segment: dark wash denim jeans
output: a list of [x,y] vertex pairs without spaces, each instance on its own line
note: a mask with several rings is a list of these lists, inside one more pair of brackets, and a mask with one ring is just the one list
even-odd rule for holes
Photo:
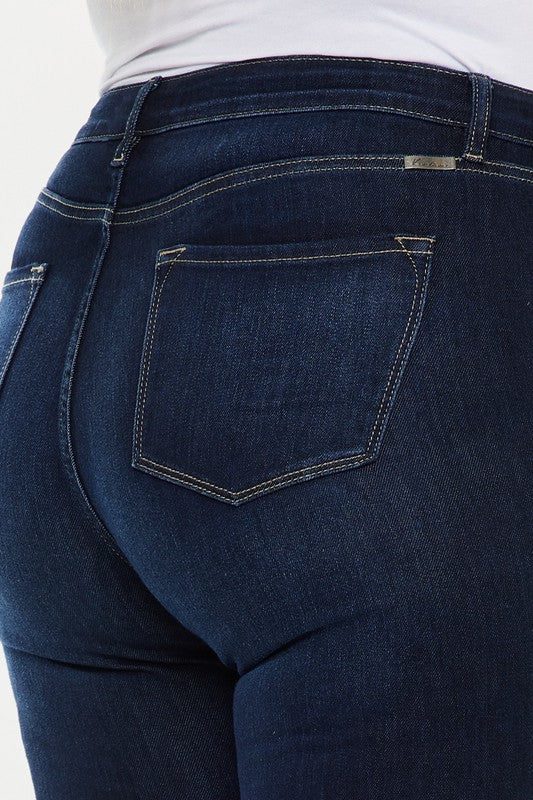
[[3,642],[37,800],[532,800],[533,719],[530,630],[532,603],[531,406],[531,307],[533,164],[533,92],[483,76],[416,62],[303,55],[253,59],[108,90],[99,100],[42,189],[20,233],[0,303],[0,616]]

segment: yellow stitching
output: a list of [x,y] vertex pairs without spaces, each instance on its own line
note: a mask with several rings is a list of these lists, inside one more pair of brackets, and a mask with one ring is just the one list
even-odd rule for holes
[[[121,133],[106,134],[98,135],[94,134],[74,140],[74,142],[78,142],[82,143],[87,142],[89,143],[95,140],[101,139],[106,141],[112,138],[120,138],[125,134]],[[504,138],[533,144],[533,139],[522,137],[508,132],[490,128],[489,132]],[[166,132],[183,126],[180,122],[174,125],[168,125],[160,128],[150,129],[149,133]],[[468,123],[456,120],[448,120],[458,125],[464,126]],[[496,82],[492,79],[493,84]],[[321,106],[316,109],[320,110]],[[208,120],[212,118],[205,118]]]
[[[403,156],[347,156],[338,154],[324,157],[311,157],[307,156],[301,158],[268,162],[269,163],[241,167],[205,180],[198,185],[186,188],[177,192],[172,196],[163,200],[143,205],[133,209],[123,210],[121,209],[117,210],[115,216],[126,216],[131,214],[135,214],[158,207],[165,204],[174,202],[184,195],[209,185],[232,177],[238,175],[285,165],[314,163],[333,160],[339,161],[358,160],[393,160],[402,163]],[[281,174],[293,174],[285,172]]]
[[41,200],[37,198],[36,202],[51,210],[60,215],[66,217],[85,221],[86,220],[92,220],[105,222],[104,217],[102,216],[93,217],[85,216],[80,216],[69,214],[62,212],[55,208],[45,203]]
[[109,206],[87,206],[76,203],[68,202],[60,197],[50,193],[46,188],[42,188],[40,193],[44,194],[52,200],[57,202],[63,205],[69,206],[73,208],[77,208],[81,210],[86,209],[91,211],[102,210],[107,211]]
[[526,89],[510,83],[501,81],[493,78],[491,78],[493,84],[497,84],[509,87],[516,91],[522,92],[528,94],[533,95],[533,90]]
[[[163,126],[155,128],[138,130],[137,134],[142,137],[181,128],[187,125],[245,117],[263,116],[271,113],[288,112],[292,114],[321,111],[352,110],[370,111],[374,110],[399,112],[412,117],[440,121],[462,126],[468,124],[462,121],[414,111],[410,109],[369,104],[345,103],[336,103],[330,105],[275,107],[260,108],[256,106],[235,112],[223,111],[219,113],[204,117],[188,117],[182,120],[172,121]],[[112,137],[119,137],[124,134],[113,133],[104,135],[90,134],[73,141],[78,142],[90,141],[100,138],[107,141]]]
[[[164,284],[170,273],[170,268],[167,274],[158,286],[158,292],[156,296],[156,303],[150,316],[148,330],[150,338],[149,345],[143,360],[143,366],[141,376],[141,385],[142,407],[136,431],[136,449],[140,452],[142,449],[142,435],[144,415],[144,410],[146,398],[147,380],[151,358],[152,349],[155,332],[155,325],[162,291]],[[155,280],[159,282],[159,271]]]
[[329,167],[321,169],[287,171],[239,182],[234,182],[229,186],[225,186],[203,194],[177,205],[166,211],[160,214],[154,214],[149,216],[145,216],[139,220],[129,221],[123,222],[113,221],[114,225],[127,224],[139,224],[151,219],[166,215],[180,208],[216,193],[222,191],[250,183],[281,177],[292,174],[305,174],[313,172],[325,172],[335,170],[393,170],[398,169],[393,167]]
[[[240,492],[232,492],[221,487],[214,487],[217,488],[221,488],[221,492],[217,492],[212,490],[206,490],[210,495],[224,499],[248,499],[256,495],[264,493],[264,488],[244,495]],[[321,470],[315,475],[312,467],[307,468],[311,476],[316,477],[326,472],[330,473],[344,469],[347,465],[343,463],[333,467],[331,467],[326,470]],[[180,477],[180,482],[186,485],[201,488],[199,484],[205,484],[209,486],[214,486],[211,484],[207,484],[199,479],[194,478],[190,481],[187,481]],[[178,475],[186,475],[186,473],[180,473],[167,467],[167,473],[150,467],[150,471],[164,476],[169,477],[168,472],[177,472]],[[365,453],[360,456],[350,457],[350,460],[354,461],[364,456],[365,460],[361,462],[364,463],[366,461],[371,460],[371,456]],[[286,485],[294,483],[296,479],[290,479],[292,480],[282,482],[281,484],[273,486],[269,488],[281,488]],[[139,458],[139,463],[145,462],[159,466],[164,466],[158,464],[143,456]],[[272,479],[272,481],[268,481],[264,483],[270,483],[278,479]],[[258,484],[258,486],[264,487],[265,484]],[[294,473],[286,473],[290,475]]]
[[533,168],[521,166],[510,164],[503,162],[498,162],[492,161],[485,159],[483,164],[490,164],[501,167],[511,169],[515,169],[524,171],[529,172],[533,172]]
[[38,288],[38,284],[42,283],[42,279],[29,279],[34,285],[30,286],[30,290],[28,294],[28,299],[22,315],[18,329],[12,338],[10,347],[5,357],[0,374],[0,382],[3,382],[11,357],[14,351],[14,347],[26,321],[27,315],[31,306],[33,299],[36,295]]
[[[296,470],[276,476],[276,477],[239,491],[233,491],[188,474],[151,460],[143,455],[139,455],[139,460],[162,467],[169,473],[170,472],[190,478],[197,484],[208,486],[226,493],[228,496],[237,498],[245,494],[249,493],[251,489],[263,488],[268,485],[278,483],[281,479],[298,474],[315,471],[321,467],[332,464],[340,464],[345,465],[362,459],[366,459],[371,457],[367,451],[352,456],[348,456],[341,459],[336,459]],[[292,479],[283,483],[293,483]]]
[[193,124],[202,123],[210,121],[221,121],[234,118],[260,116],[278,112],[301,113],[320,111],[353,110],[370,111],[374,110],[399,112],[417,118],[428,119],[451,123],[457,125],[464,126],[468,124],[462,121],[424,113],[405,108],[366,104],[348,103],[340,104],[305,106],[273,107],[261,108],[255,106],[250,109],[245,109],[235,112],[224,111],[206,117],[190,118],[176,122],[172,122],[158,128],[138,130],[138,136],[152,135],[159,132],[165,132],[171,129]]
[[476,130],[478,113],[478,78],[475,76],[473,76],[474,84],[474,98],[475,114],[471,132],[470,135],[470,140],[468,144],[468,152],[464,155],[474,155],[470,152],[472,147]]
[[462,171],[471,172],[475,172],[480,174],[489,176],[493,175],[511,179],[523,182],[533,183],[533,179],[522,178],[520,177],[492,171],[478,169],[471,167],[464,167],[460,168],[456,168],[455,172]]
[[[226,499],[235,498],[249,497],[262,493],[265,486],[270,486],[275,484],[277,488],[295,482],[291,476],[304,473],[313,474],[322,467],[335,464],[335,468],[325,470],[329,472],[343,468],[347,465],[372,458],[370,450],[375,430],[387,395],[387,391],[410,324],[418,290],[419,278],[415,263],[410,254],[402,243],[402,240],[416,239],[434,242],[435,237],[396,236],[394,240],[398,240],[403,249],[390,252],[406,252],[414,268],[415,274],[415,287],[408,321],[391,370],[366,450],[362,453],[340,459],[336,459],[285,473],[276,477],[236,492],[230,490],[151,460],[142,455],[142,418],[141,422],[141,445],[139,449],[139,462],[146,462],[163,468],[166,472],[153,471],[163,475],[171,473],[192,479],[182,482],[196,487],[207,486],[225,493],[224,495],[214,492],[210,492]],[[392,396],[406,358],[408,349],[415,332],[413,327],[393,388],[389,396],[389,401],[382,418],[381,424],[378,434],[378,438],[381,433],[391,401]],[[412,251],[413,253],[426,255],[426,267],[424,278],[427,274],[427,267],[431,250],[426,251]],[[151,358],[151,353],[155,330],[156,316],[154,319],[148,362]],[[143,419],[146,397],[146,391],[144,391],[142,414]],[[180,257],[164,263],[176,263]],[[157,301],[158,307],[161,296],[161,289]],[[419,307],[424,296],[421,292]],[[283,478],[291,478],[280,483]],[[146,369],[146,384],[148,371]],[[170,273],[170,268],[165,279]],[[322,474],[324,470],[317,474]],[[252,492],[255,489],[259,491]]]
[[[408,239],[409,241],[414,240],[419,240],[426,241],[435,242],[435,237],[426,237],[414,236],[408,235],[410,236],[396,237],[394,238],[397,239],[401,238],[405,239]],[[412,251],[417,253],[423,251]],[[404,247],[403,244],[402,247]]]
[[[114,220],[112,225],[123,225],[140,224],[144,222],[170,213],[218,192],[223,191],[258,181],[281,177],[292,174],[304,174],[310,172],[317,172],[333,170],[382,170],[393,171],[398,169],[403,172],[403,168],[387,167],[329,167],[324,169],[289,171],[239,182],[202,194],[192,199],[174,206],[161,214],[155,214],[146,216],[139,220],[127,221],[122,222]],[[491,171],[478,170],[472,167],[457,167],[454,172],[462,171],[473,172],[477,172],[487,175],[493,175],[520,181],[533,182],[533,180]]]
[[[159,292],[155,308],[150,341],[149,349],[143,365],[143,372],[141,378],[142,393],[143,399],[140,420],[140,426],[136,433],[136,444],[138,440],[138,452],[142,453],[142,442],[143,428],[144,412],[146,397],[147,381],[155,331],[159,306],[163,288],[166,281],[172,270],[172,265],[159,286]],[[140,437],[137,439],[137,433],[140,433]]]
[[485,116],[484,126],[481,143],[480,144],[480,151],[483,152],[486,144],[488,119],[490,102],[490,86],[487,86],[486,91]]
[[[382,420],[379,432],[377,437],[378,440],[384,425],[388,410],[392,401],[392,396],[394,389],[398,382],[403,365],[407,357],[408,349],[415,332],[416,325],[412,330],[410,339],[405,349],[401,365],[393,388],[389,395],[389,399],[387,407],[382,417]],[[354,462],[357,460],[361,459],[363,463],[373,458],[375,454],[370,452],[371,440],[370,440],[364,453],[359,456],[351,457],[351,459],[343,459],[338,461],[343,463],[334,470],[343,469],[347,464],[343,462],[350,460]],[[424,275],[423,287],[425,285],[429,260],[430,250],[426,254],[426,265]],[[289,480],[277,485],[276,488],[282,488],[282,486],[295,482],[293,480]],[[423,290],[420,295],[418,318],[420,315],[420,310],[423,297]],[[319,471],[315,477],[326,472],[331,472],[331,469]],[[247,496],[247,500],[250,497],[262,493],[259,491]],[[316,466],[320,467],[333,462],[325,462]],[[414,238],[416,237],[394,237],[400,239],[405,239]],[[415,266],[415,273],[418,281],[418,274]],[[401,346],[401,344],[395,360],[396,362]],[[293,473],[288,473],[280,477],[286,477],[287,474],[291,474]],[[411,262],[415,265],[413,259],[410,258]],[[392,369],[389,375],[389,380],[392,373]],[[381,410],[381,406],[378,412],[378,417]],[[415,298],[416,296],[416,287],[415,289]],[[365,457],[363,461],[363,456]]]
[[[262,62],[266,63],[294,61],[326,61],[330,63],[336,61],[347,61],[352,64],[365,63],[391,64],[399,66],[438,72],[447,73],[457,76],[462,76],[466,74],[462,71],[451,69],[422,65],[415,62],[395,61],[388,59],[376,59],[356,57],[325,56],[317,56],[313,57],[305,56],[297,56],[288,58],[285,56],[280,58],[267,58],[248,60],[244,63],[230,63],[202,69],[197,71],[199,73],[211,72],[230,68],[240,67]],[[101,97],[105,97],[112,92],[131,90],[131,85],[116,87],[106,90]],[[182,79],[186,79],[190,75],[175,75],[171,76],[166,76],[166,82],[171,81],[173,82]],[[514,88],[520,88],[510,84],[505,84],[500,81],[493,81]],[[527,92],[529,90],[521,89],[521,91]],[[133,85],[140,86],[140,82]]]
[[[258,487],[268,485],[285,477],[318,468],[326,464],[342,462],[350,462],[353,460],[359,460],[368,454],[363,453],[341,459],[337,459],[308,467],[299,469],[291,472],[280,475],[244,490],[237,492],[233,492],[228,489],[198,478],[183,472],[174,469],[150,460],[143,456],[139,449],[139,458],[161,467],[171,472],[188,477],[200,484],[213,487],[227,493],[232,496],[238,496],[245,492]],[[154,327],[152,334],[152,342],[153,338]],[[143,405],[143,413],[144,411],[144,403]],[[145,393],[144,398],[147,397]]]
[[[383,415],[382,422],[377,437],[378,440],[384,425],[387,414],[392,401],[392,397],[395,387],[398,382],[403,365],[405,362],[411,341],[415,333],[416,323],[412,329],[410,338],[405,348],[403,358],[399,368],[395,384],[389,394],[389,398],[387,406]],[[410,314],[404,337],[407,330],[414,306],[415,301],[417,294],[419,279],[418,272],[414,261],[411,256],[410,252],[405,250],[413,266],[416,278],[415,290]],[[425,269],[422,287],[418,304],[418,309],[417,316],[419,314],[423,298],[423,286],[425,285],[429,260],[430,251],[426,251],[426,256]],[[389,382],[394,370],[395,365],[403,344],[403,338],[398,351],[393,366],[389,375]],[[403,247],[401,240],[410,237],[395,237]],[[372,435],[367,448],[370,449],[372,439]],[[374,433],[375,425],[372,433]]]
[[[139,220],[125,221],[113,220],[112,225],[121,225],[140,224],[146,221],[165,215],[216,192],[209,192],[198,196],[188,201],[174,206],[161,214],[146,216]],[[517,176],[489,170],[476,169],[471,166],[457,167],[454,172],[464,171],[475,172],[484,175],[501,177],[519,181],[533,183],[532,179],[524,178]],[[103,217],[81,217],[64,213],[39,200],[37,202],[56,213],[69,218],[92,221],[103,221],[106,225],[110,223]],[[328,169],[343,170],[369,170],[404,171],[402,167],[376,167],[372,166],[366,167],[351,166],[347,167],[332,167]],[[310,171],[318,172],[327,170],[306,170],[302,169],[266,176],[267,180],[276,177],[282,177],[289,174],[304,174]],[[533,171],[529,168],[505,164],[501,162],[484,162],[500,166],[507,169],[520,169],[526,171]],[[265,179],[264,177],[236,183],[216,190],[221,191],[255,181]],[[114,217],[134,213],[139,213],[150,205],[129,211],[117,211]],[[227,178],[227,175],[208,180],[208,183]],[[188,193],[199,187],[195,187],[184,190],[183,194]],[[163,205],[174,200],[165,200],[155,205]],[[392,156],[387,158],[395,159],[400,157]],[[338,158],[337,155],[330,158]],[[377,159],[386,157],[374,157]]]
[[32,282],[43,282],[44,278],[45,277],[31,277],[29,278],[25,278],[19,279],[5,283],[4,283],[2,288],[6,288],[8,286],[15,285],[15,284],[29,281]]
[[336,169],[344,170],[371,169],[396,169],[388,167],[328,167],[323,169],[309,170],[298,170],[286,171],[271,175],[263,176],[244,181],[234,182],[229,186],[225,186],[202,194],[185,202],[174,206],[170,209],[160,214],[154,214],[149,216],[145,216],[140,220],[121,222],[116,222],[113,224],[137,224],[165,215],[185,206],[216,193],[222,191],[250,183],[261,181],[293,174],[304,174],[310,172],[330,171]]
[[180,253],[184,252],[186,248],[184,247],[180,247],[176,248],[167,250],[161,250],[159,254],[159,258],[158,265],[162,263],[167,263],[160,260],[161,255],[166,255],[176,253]]
[[[323,172],[337,170],[341,171],[356,170],[381,170],[392,171],[399,169],[403,172],[403,168],[389,167],[366,167],[351,166],[347,167],[332,167],[313,169],[292,170],[242,181],[235,182],[230,185],[219,188],[212,191],[201,194],[196,197],[182,203],[175,205],[171,208],[159,214],[148,215],[139,220],[127,221],[121,222],[117,220],[113,220],[113,225],[140,224],[147,221],[170,213],[218,192],[223,191],[247,184],[280,177],[284,177],[291,174],[305,174],[313,172]],[[521,181],[533,182],[532,180],[490,171],[486,171],[476,170],[471,167],[457,167],[453,172],[464,171],[478,171],[486,174],[495,175]]]
[[[341,469],[345,467],[347,462],[363,459],[366,461],[374,457],[375,453],[371,453],[372,439],[381,411],[387,392],[385,390],[371,435],[364,453],[345,459],[339,459],[340,466],[336,469]],[[411,342],[415,333],[416,325],[412,327],[410,339],[404,350],[404,354],[396,378],[394,385],[389,393],[389,400],[386,408],[382,416],[381,425],[376,438],[379,440],[392,400],[392,396],[395,388],[400,378],[401,371],[405,362]],[[403,336],[391,369],[387,383],[388,386],[402,347],[412,314],[417,292],[418,284],[418,272],[414,261],[409,255],[409,258],[414,268],[416,278],[415,289],[411,306],[411,310]],[[426,251],[426,265],[424,273],[423,287],[426,283],[427,269],[431,251]],[[423,294],[423,288],[419,299],[417,316],[420,317],[420,309],[422,304]],[[393,237],[399,241],[403,239],[419,238],[420,237],[402,236]],[[278,489],[295,481],[289,480],[275,487]],[[316,467],[321,467],[327,464],[336,463],[334,462],[324,462],[321,464],[317,464]],[[279,477],[283,478],[294,473],[286,473]],[[328,469],[317,473],[316,477],[326,471],[332,471]],[[253,492],[248,498],[262,492]],[[254,489],[257,487],[253,486],[250,488]],[[257,484],[260,486],[265,484]],[[406,250],[405,252],[411,252]]]
[[[366,449],[368,452],[371,448],[376,428],[380,419],[381,412],[389,390],[389,386],[393,376],[397,361],[401,353],[405,338],[409,329],[410,324],[417,296],[419,280],[418,272],[414,260],[408,253],[408,256],[413,266],[415,274],[415,286],[410,310],[406,326],[391,369],[389,373],[388,379],[376,417]],[[396,236],[395,238],[403,248],[401,239],[406,237],[400,237]],[[383,417],[383,421],[385,420],[386,412]],[[381,433],[381,426],[379,433]]]
[[475,85],[475,116],[471,134],[471,141],[469,149],[471,152],[472,145],[473,145],[477,127],[477,123],[479,107],[479,81],[476,75],[474,79]]
[[[279,61],[285,62],[294,61],[325,61],[329,63],[337,61],[347,61],[352,64],[365,63],[391,64],[399,66],[453,74],[451,75],[462,76],[466,74],[462,71],[434,66],[428,66],[413,62],[395,61],[388,59],[378,59],[354,57],[328,56],[304,56],[288,57],[284,56],[279,58],[263,58],[246,60],[244,63],[236,62],[200,69],[199,73],[212,72],[230,68],[243,67],[251,64],[260,63],[273,63]],[[107,90],[101,95],[103,97],[112,92],[128,90],[128,88],[131,92],[131,84],[125,86],[117,87]],[[166,82],[189,78],[188,74],[184,75],[166,76]],[[513,84],[504,84],[513,87]],[[142,85],[138,83],[134,85]],[[524,89],[521,91],[528,91]]]
[[489,129],[490,132],[497,134],[505,138],[505,137],[525,142],[529,144],[533,144],[533,139],[518,136],[518,135],[508,133],[493,129]]
[[[413,326],[409,340],[405,348],[404,353],[397,375],[395,383],[389,395],[387,406],[383,414],[380,428],[376,438],[378,442],[386,420],[388,412],[392,402],[393,393],[400,378],[401,373],[408,354],[410,345],[416,332],[417,322]],[[430,254],[429,251],[426,255],[425,269],[423,279],[422,287],[418,304],[417,318],[420,319],[422,305],[424,293],[424,287],[427,282],[428,267]],[[415,269],[417,284],[418,286],[418,274],[413,260],[408,253]]]
[[[485,107],[485,112],[484,127],[479,148],[482,153],[476,154],[469,152],[464,155],[468,155],[472,158],[482,159],[482,154],[486,141],[488,119],[489,103],[490,105],[489,94],[489,89],[487,88]],[[474,124],[473,126],[470,147],[472,147],[475,129],[476,127],[478,111],[478,97],[477,93],[478,89],[478,79],[475,77],[476,96],[475,100],[476,106],[476,111]]]
[[[140,426],[138,426],[139,438],[136,434],[136,443],[138,440],[138,448],[139,456],[143,458],[142,453],[142,438],[144,415],[147,391],[147,382],[155,332],[158,310],[164,284],[170,274],[172,267],[170,267],[160,286],[152,324],[150,346],[145,359],[142,372],[141,381],[143,401],[140,420]],[[173,264],[180,260],[178,255],[178,257],[168,262],[158,262],[158,268],[161,263],[168,263]],[[218,489],[225,491],[224,487],[219,487],[214,484],[202,481],[204,483]],[[158,464],[154,462],[159,466],[165,467],[165,465]],[[181,248],[182,253],[186,248]],[[187,473],[178,473],[180,474],[187,475]],[[394,252],[402,252],[400,251],[391,251]],[[194,476],[187,476],[192,478]]]
[[[180,257],[158,262],[161,264],[171,264],[178,260],[183,263],[214,263],[218,264],[229,263],[248,263],[265,262],[298,261],[300,260],[307,261],[326,258],[341,258],[350,256],[354,256],[395,252],[403,253],[405,249],[392,248],[394,249],[388,249],[365,251],[359,251],[336,254],[310,255],[301,257],[283,257],[239,259],[220,259],[216,258],[206,259],[184,259]],[[417,254],[425,254],[427,251],[416,251],[405,251]]]

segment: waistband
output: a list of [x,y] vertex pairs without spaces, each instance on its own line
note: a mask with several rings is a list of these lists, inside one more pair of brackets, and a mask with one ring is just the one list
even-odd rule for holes
[[243,60],[166,77],[156,75],[148,81],[113,88],[102,94],[73,141],[79,143],[117,139],[119,143],[112,164],[122,167],[132,146],[139,137],[155,135],[175,128],[242,116],[343,108],[371,110],[407,115],[436,123],[463,127],[465,134],[464,157],[473,161],[482,159],[487,136],[495,136],[525,146],[533,146],[533,91],[502,82],[480,73],[455,70],[421,62],[322,55],[286,55]]

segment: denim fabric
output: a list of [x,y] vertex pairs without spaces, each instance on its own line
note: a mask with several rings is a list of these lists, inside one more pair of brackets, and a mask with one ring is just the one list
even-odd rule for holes
[[529,800],[533,797],[531,405],[531,282],[533,251],[533,92],[482,75],[411,62],[305,55],[254,59],[111,89],[102,95],[43,187],[20,232],[0,300],[0,629],[37,800]]

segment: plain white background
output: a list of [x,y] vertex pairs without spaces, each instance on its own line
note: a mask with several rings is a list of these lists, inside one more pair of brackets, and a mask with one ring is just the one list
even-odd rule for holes
[[[99,95],[98,83],[103,67],[103,55],[94,36],[84,0],[2,0],[2,45],[0,49],[0,155],[2,182],[0,217],[0,284],[9,268],[18,234],[38,195],[60,158],[70,145],[78,130],[86,120]],[[0,797],[4,800],[34,800],[35,796],[22,742],[15,703],[9,681],[2,648],[0,648]]]

